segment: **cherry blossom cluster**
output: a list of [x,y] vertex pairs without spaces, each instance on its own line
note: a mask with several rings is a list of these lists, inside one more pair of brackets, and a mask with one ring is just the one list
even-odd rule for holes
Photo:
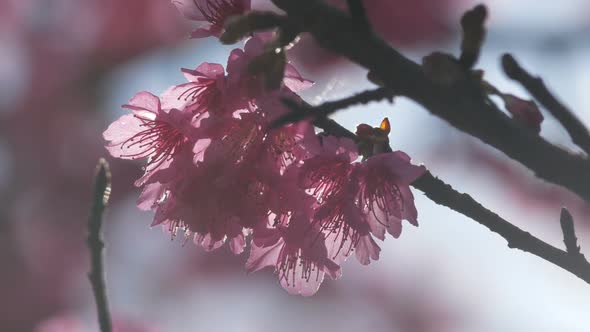
[[[173,86],[158,96],[146,91],[137,93],[123,108],[130,111],[111,124],[104,133],[107,151],[115,158],[146,161],[143,176],[134,183],[143,189],[138,201],[139,209],[156,211],[152,225],[161,225],[173,236],[180,233],[207,251],[216,249],[227,243],[232,253],[239,254],[249,247],[246,269],[251,272],[272,266],[282,286],[290,293],[308,296],[315,293],[326,275],[335,280],[341,275],[341,264],[353,253],[362,265],[378,259],[380,250],[376,240],[385,240],[386,233],[399,237],[404,219],[417,226],[417,213],[409,184],[426,172],[424,167],[413,165],[408,155],[400,151],[390,152],[387,137],[390,125],[386,120],[377,129],[364,124],[357,128],[358,141],[317,133],[309,120],[275,128],[271,123],[291,111],[281,101],[288,99],[296,103],[303,103],[296,93],[312,86],[289,62],[281,67],[281,82],[277,87],[267,83],[273,79],[263,72],[252,70],[252,64],[273,49],[273,33],[260,33],[249,38],[242,49],[236,48],[230,53],[225,70],[221,64],[203,63],[195,69],[181,69],[188,82]],[[250,0],[188,0],[175,3],[185,17],[205,23],[193,33],[193,37],[220,36],[225,18],[250,10]]]

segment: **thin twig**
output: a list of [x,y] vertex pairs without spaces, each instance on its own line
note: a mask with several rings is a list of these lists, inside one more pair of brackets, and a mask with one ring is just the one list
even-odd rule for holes
[[[579,251],[573,227],[573,220],[570,215],[570,223],[566,222],[565,227],[562,213],[562,225],[567,251],[562,250],[551,245],[510,223],[485,207],[467,194],[458,192],[448,184],[434,176],[429,171],[415,181],[411,185],[424,193],[430,199],[437,204],[445,206],[468,217],[504,238],[508,243],[508,247],[522,250],[554,264],[571,273],[590,284],[590,264]],[[331,123],[321,128],[327,133],[337,136],[351,137],[356,135],[340,125],[335,126]],[[578,254],[571,248],[572,244],[578,249]]]
[[561,103],[548,89],[541,78],[533,76],[520,66],[511,54],[503,54],[502,59],[503,69],[508,77],[518,82],[557,119],[566,130],[574,143],[584,150],[586,153],[590,154],[590,134],[587,127],[578,119],[576,115]]
[[372,32],[359,30],[351,18],[320,0],[272,0],[274,4],[286,12],[290,19],[303,24],[319,43],[323,47],[346,57],[369,70],[377,80],[400,96],[405,96],[419,103],[433,114],[445,120],[459,130],[475,137],[501,151],[530,169],[540,178],[567,188],[590,203],[590,161],[553,144],[532,132],[524,130],[505,114],[493,108],[482,95],[480,87],[476,86],[469,80],[461,80],[452,86],[442,86],[429,79],[420,66],[398,52]]
[[368,90],[340,100],[326,102],[317,106],[302,106],[288,99],[283,100],[284,104],[291,109],[291,112],[275,120],[270,126],[274,128],[312,118],[316,120],[324,118],[337,111],[343,109],[359,104],[368,104],[369,102],[387,99],[392,100],[394,96],[390,90],[385,88],[377,88],[372,90]]
[[112,332],[112,323],[108,303],[105,281],[105,276],[103,264],[103,254],[104,244],[101,233],[102,220],[104,211],[108,203],[111,189],[111,176],[108,164],[105,159],[100,158],[97,164],[93,196],[93,203],[88,222],[88,231],[87,244],[90,252],[91,260],[91,269],[88,275],[90,282],[92,286],[97,308],[99,326],[101,332]]
[[466,69],[471,69],[477,61],[479,57],[480,51],[486,32],[484,25],[484,22],[487,16],[487,8],[483,5],[478,5],[464,14],[461,20],[461,24],[463,32],[463,37],[461,45],[461,54],[458,62]]

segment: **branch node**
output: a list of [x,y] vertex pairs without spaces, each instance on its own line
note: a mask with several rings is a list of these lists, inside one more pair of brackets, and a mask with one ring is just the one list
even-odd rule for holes
[[573,217],[565,207],[561,208],[560,222],[564,238],[564,243],[566,247],[567,253],[573,257],[584,258],[583,254],[580,251],[580,247],[577,243],[577,238],[575,232]]

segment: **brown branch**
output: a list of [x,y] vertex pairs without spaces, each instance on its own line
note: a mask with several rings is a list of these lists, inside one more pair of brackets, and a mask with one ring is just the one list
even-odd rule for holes
[[[427,171],[423,176],[414,181],[411,185],[422,192],[435,203],[445,206],[468,217],[504,238],[508,243],[508,247],[522,250],[554,264],[571,273],[590,284],[590,264],[579,251],[573,225],[573,220],[568,212],[569,219],[564,218],[563,209],[561,222],[567,251],[562,250],[551,245],[510,223],[495,213],[489,210],[479,203],[468,194],[458,192],[450,186]],[[337,124],[330,123],[323,127],[316,124],[326,132],[335,136],[346,137],[355,136],[352,132]]]
[[557,119],[566,130],[574,143],[584,150],[586,153],[590,154],[590,134],[587,128],[577,117],[577,116],[566,107],[551,93],[545,85],[542,79],[538,77],[534,77],[519,65],[517,61],[509,54],[502,55],[502,65],[505,72],[508,77],[518,82]]
[[93,203],[88,222],[88,231],[87,244],[90,252],[91,260],[91,269],[88,275],[93,291],[97,308],[99,326],[101,332],[112,332],[112,323],[110,315],[106,290],[102,252],[103,254],[104,244],[101,234],[101,230],[103,214],[109,199],[111,187],[111,176],[108,164],[105,159],[100,158],[97,165],[93,195]]
[[473,136],[505,153],[509,157],[528,167],[540,178],[567,188],[584,199],[590,202],[590,161],[577,155],[572,154],[548,142],[537,134],[522,129],[507,116],[488,103],[480,87],[473,84],[473,80],[459,80],[450,86],[437,84],[427,77],[420,66],[402,55],[370,31],[359,30],[350,17],[320,1],[314,0],[272,0],[275,4],[286,12],[291,20],[295,20],[315,37],[323,47],[347,57],[367,69],[386,87],[400,95],[410,98],[423,106],[433,114],[445,120],[456,128]]

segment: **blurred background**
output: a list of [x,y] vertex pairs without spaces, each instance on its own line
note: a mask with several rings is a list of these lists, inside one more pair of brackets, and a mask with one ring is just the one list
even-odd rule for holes
[[[138,91],[147,90],[157,94],[184,80],[179,67],[194,68],[204,61],[224,63],[232,47],[221,46],[216,39],[188,40],[191,27],[167,0],[1,0],[0,11],[0,332],[98,331],[92,294],[86,275],[89,269],[85,238],[94,167],[98,158],[107,155],[101,134],[109,123],[125,112],[119,107]],[[129,331],[143,327],[151,331],[405,331],[589,331],[590,285],[536,257],[508,248],[505,241],[476,223],[428,200],[415,190],[420,227],[406,226],[400,239],[388,238],[382,245],[381,259],[364,268],[351,259],[345,264],[342,280],[327,280],[313,298],[292,297],[283,291],[270,270],[247,275],[243,268],[246,256],[233,256],[226,247],[209,254],[179,240],[173,241],[158,228],[150,228],[152,214],[139,211],[134,205],[139,192],[131,183],[141,174],[141,165],[108,158],[113,172],[112,202],[105,220],[107,279],[112,314]],[[392,121],[391,146],[404,151],[458,190],[471,193],[477,200],[510,221],[557,246],[563,245],[558,220],[561,206],[567,206],[576,219],[582,250],[590,255],[590,207],[569,193],[536,179],[526,169],[474,139],[455,130],[408,100],[399,97],[393,106],[383,102],[342,111],[334,117],[350,129],[363,122],[376,125],[386,116]],[[554,91],[590,125],[590,39],[590,2],[583,0],[542,1],[489,0],[489,32],[478,67],[485,70],[487,80],[506,92],[530,99],[520,87],[507,80],[499,70],[499,55],[509,51],[534,74],[540,74]],[[476,3],[470,0],[365,0],[373,26],[390,42],[415,61],[437,49],[457,54],[460,40],[459,17]],[[363,70],[319,48],[306,36],[291,52],[292,63],[317,84],[303,95],[311,104],[338,98],[370,87]],[[541,134],[551,141],[575,151],[566,134],[546,112]],[[254,8],[270,8],[267,2],[253,0]]]

